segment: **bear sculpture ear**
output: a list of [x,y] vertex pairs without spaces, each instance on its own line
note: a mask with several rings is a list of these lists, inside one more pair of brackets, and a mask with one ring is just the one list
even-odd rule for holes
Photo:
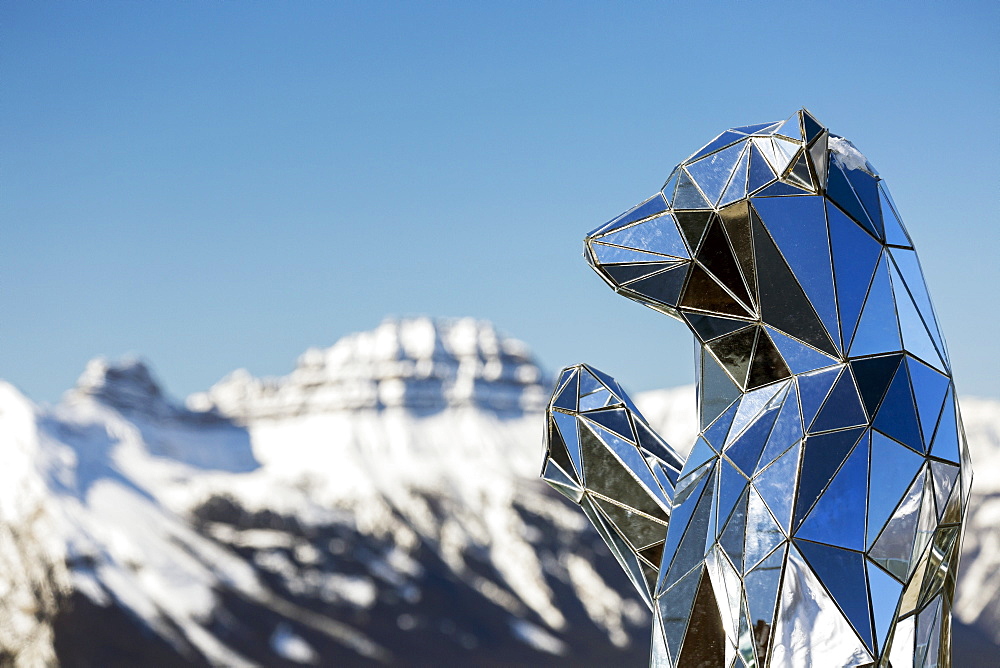
[[803,191],[814,194],[822,194],[826,188],[828,165],[828,131],[807,109],[802,108],[769,132],[785,152],[791,154],[779,176],[783,184],[765,192],[764,196],[801,194]]

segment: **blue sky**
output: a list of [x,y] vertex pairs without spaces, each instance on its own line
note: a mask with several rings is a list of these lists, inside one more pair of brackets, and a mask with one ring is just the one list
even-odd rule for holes
[[916,244],[949,346],[959,393],[1000,396],[998,226],[1000,124],[1000,11],[996,3],[430,3],[10,2],[0,5],[0,315],[0,374],[37,400],[56,401],[94,355],[142,354],[177,397],[203,389],[239,366],[261,375],[286,374],[301,351],[374,326],[386,315],[476,316],[531,344],[547,369],[588,360],[636,391],[692,382],[692,341],[684,326],[612,294],[580,258],[583,234],[658,190],[673,165],[727,127],[784,118],[803,105],[862,150],[885,178]]

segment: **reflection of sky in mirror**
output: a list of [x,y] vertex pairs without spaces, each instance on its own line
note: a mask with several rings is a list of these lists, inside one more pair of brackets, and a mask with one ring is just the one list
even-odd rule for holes
[[858,147],[885,177],[919,254],[950,351],[959,393],[997,395],[1000,361],[986,353],[1000,322],[983,286],[998,284],[995,167],[998,92],[997,7],[985,3],[956,13],[943,6],[799,7],[739,14],[651,4],[626,11],[561,4],[519,8],[285,5],[154,5],[32,3],[5,6],[3,138],[3,221],[1,374],[38,399],[56,399],[94,355],[138,352],[148,357],[176,395],[202,389],[240,365],[258,374],[285,373],[304,349],[377,324],[385,314],[471,315],[494,320],[502,329],[529,342],[551,370],[584,359],[613,374],[631,391],[691,382],[690,337],[683,326],[605,290],[580,257],[583,235],[656,191],[674,166],[728,126],[782,119],[803,106]]

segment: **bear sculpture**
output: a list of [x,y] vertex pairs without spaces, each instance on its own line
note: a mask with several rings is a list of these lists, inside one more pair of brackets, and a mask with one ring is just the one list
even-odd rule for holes
[[829,132],[804,108],[784,121],[729,129],[675,168],[661,192],[590,233],[585,240],[585,259],[616,292],[687,324],[697,340],[699,437],[683,461],[649,426],[616,380],[585,364],[563,369],[548,406],[543,479],[583,508],[654,614],[650,665],[675,667],[866,666],[901,668],[950,665],[950,620],[971,469],[946,351],[913,247],[885,184],[864,156],[848,141]]

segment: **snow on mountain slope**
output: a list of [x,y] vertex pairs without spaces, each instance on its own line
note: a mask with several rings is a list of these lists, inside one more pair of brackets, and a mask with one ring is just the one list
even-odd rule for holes
[[[525,344],[500,336],[488,322],[418,319],[385,322],[374,331],[346,337],[329,349],[307,351],[287,377],[261,380],[237,371],[181,406],[168,399],[143,362],[94,360],[61,403],[53,407],[36,407],[8,385],[0,383],[0,467],[5,483],[0,490],[0,665],[90,665],[334,665],[365,663],[601,664],[645,661],[649,617],[608,551],[580,512],[537,480],[546,383]],[[1000,513],[1000,418],[1000,402],[970,399],[962,403],[977,472],[957,605],[957,619],[1000,644],[998,521]],[[694,389],[687,387],[642,394],[635,399],[653,426],[680,452],[688,450],[696,434]]]
[[39,455],[38,416],[32,404],[9,384],[0,381],[0,473],[3,479],[0,489],[0,665],[6,665],[15,657],[25,665],[45,665],[55,661],[51,620],[57,612],[59,595],[68,585],[64,546],[55,527],[55,518],[47,502],[48,494],[35,466]]
[[[501,337],[486,322],[418,320],[384,322],[375,332],[352,336],[327,351],[309,351],[289,377],[264,382],[235,374],[182,408],[169,401],[141,361],[93,361],[59,406],[42,409],[17,396],[4,402],[5,431],[25,434],[26,454],[8,451],[27,472],[17,478],[46,498],[53,564],[63,567],[64,577],[49,580],[76,603],[58,625],[55,643],[66,665],[118,634],[95,625],[82,637],[73,636],[90,618],[131,619],[186,662],[238,665],[308,662],[339,656],[348,661],[391,661],[428,639],[416,631],[432,621],[449,644],[438,652],[446,660],[492,645],[516,662],[537,662],[539,655],[572,660],[571,631],[586,635],[580,650],[613,657],[648,620],[634,596],[606,583],[610,569],[594,570],[595,551],[608,558],[581,514],[559,502],[537,478],[541,432],[540,412],[548,392],[524,344]],[[28,666],[29,641],[14,636],[1,645]],[[581,534],[585,560],[573,561],[567,550]],[[82,662],[122,661],[121,655],[94,655]],[[3,508],[12,526],[27,520]],[[38,642],[51,653],[52,638]]]

